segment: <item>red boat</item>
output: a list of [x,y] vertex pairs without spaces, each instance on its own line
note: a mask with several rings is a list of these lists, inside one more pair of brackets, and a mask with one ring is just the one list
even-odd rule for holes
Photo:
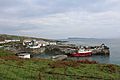
[[92,51],[83,49],[79,49],[81,50],[77,50],[79,51],[71,54],[69,54],[69,56],[76,57],[82,57],[91,56],[92,55]]

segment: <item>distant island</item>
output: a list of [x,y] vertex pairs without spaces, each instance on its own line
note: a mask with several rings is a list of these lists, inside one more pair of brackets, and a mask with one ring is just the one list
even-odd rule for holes
[[67,39],[98,39],[96,38],[84,38],[74,37],[70,37]]

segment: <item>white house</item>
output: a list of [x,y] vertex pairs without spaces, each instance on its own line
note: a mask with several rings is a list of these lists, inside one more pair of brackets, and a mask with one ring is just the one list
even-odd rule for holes
[[39,44],[37,45],[41,46],[45,46],[49,45],[49,43],[45,41],[41,40],[36,42]]
[[7,43],[4,41],[0,41],[0,45],[1,44]]
[[55,42],[49,42],[49,45],[57,45],[57,43]]
[[3,40],[5,41],[0,41],[0,45],[1,44],[12,42],[19,42],[21,40]]
[[13,39],[15,40],[5,40],[6,43],[11,42],[19,42],[21,40],[17,40]]
[[17,55],[19,56],[17,57],[22,58],[30,58],[30,54],[26,53],[22,53]]
[[25,39],[24,41],[23,39],[23,43],[24,47],[26,45],[32,45],[32,42],[31,41],[33,40],[29,39]]
[[23,41],[23,45],[27,47],[28,48],[33,48],[31,49],[39,48],[43,46],[45,46],[49,45],[49,43],[45,41],[41,40],[38,41],[34,39],[35,40],[29,39]]

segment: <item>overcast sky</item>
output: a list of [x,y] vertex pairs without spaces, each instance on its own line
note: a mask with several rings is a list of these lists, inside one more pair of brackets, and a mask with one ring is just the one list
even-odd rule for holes
[[120,38],[120,0],[0,0],[0,34],[11,34],[20,35],[33,36],[47,38],[59,38],[76,37],[80,37],[99,38]]

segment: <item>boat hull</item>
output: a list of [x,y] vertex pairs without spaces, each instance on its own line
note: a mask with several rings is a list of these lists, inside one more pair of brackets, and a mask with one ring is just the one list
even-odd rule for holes
[[85,57],[93,55],[92,54],[92,52],[88,52],[86,53],[75,53],[69,54],[69,56],[74,57]]

